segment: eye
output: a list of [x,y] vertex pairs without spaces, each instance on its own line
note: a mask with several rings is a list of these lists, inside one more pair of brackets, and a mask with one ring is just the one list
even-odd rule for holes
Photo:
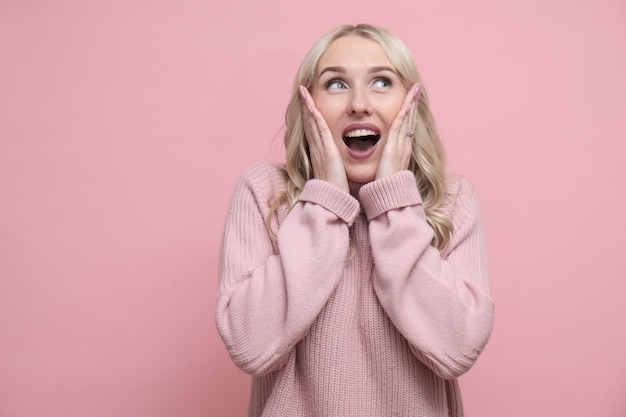
[[392,82],[389,78],[385,77],[378,77],[380,78],[376,78],[373,82],[373,86],[377,88],[385,88],[390,87],[392,86]]
[[330,80],[325,83],[325,88],[328,89],[346,89],[347,87],[343,80],[335,78]]

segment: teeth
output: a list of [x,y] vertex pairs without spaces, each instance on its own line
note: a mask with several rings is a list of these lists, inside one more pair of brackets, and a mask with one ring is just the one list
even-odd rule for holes
[[378,135],[376,132],[368,129],[356,129],[351,131],[347,132],[345,136],[350,138],[366,136],[373,136]]

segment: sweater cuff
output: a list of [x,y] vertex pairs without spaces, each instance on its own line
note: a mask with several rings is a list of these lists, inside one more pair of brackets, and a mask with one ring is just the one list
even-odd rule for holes
[[321,206],[334,214],[350,226],[352,225],[360,210],[359,202],[349,194],[329,182],[317,179],[309,179],[306,183],[299,197],[299,201],[313,203]]
[[366,184],[359,190],[359,197],[363,205],[368,220],[371,220],[388,211],[394,209],[417,205],[421,205],[422,201],[419,192],[414,174],[410,171],[404,170]]

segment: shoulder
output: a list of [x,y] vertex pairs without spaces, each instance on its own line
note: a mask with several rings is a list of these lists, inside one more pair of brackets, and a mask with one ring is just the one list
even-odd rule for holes
[[285,176],[285,171],[281,165],[268,162],[257,162],[246,168],[242,173],[241,178],[247,181],[253,181],[257,180],[262,181],[269,181],[271,182],[279,180],[284,182]]
[[260,162],[252,165],[245,169],[240,176],[235,189],[231,205],[233,207],[247,207],[247,210],[258,210],[264,217],[268,217],[270,213],[273,199],[277,198],[286,191],[286,171],[279,165],[266,162]]
[[474,187],[467,179],[461,176],[450,174],[447,179],[446,200],[442,208],[443,213],[452,220],[454,228],[454,234],[462,234],[468,232],[469,229],[473,229],[481,220],[480,208],[477,195]]
[[466,200],[476,200],[476,195],[475,190],[472,184],[465,178],[456,174],[448,174],[446,181],[446,192],[448,196],[448,203],[453,203],[457,204]]
[[280,165],[267,162],[258,162],[245,169],[241,175],[239,181],[239,187],[243,187],[255,190],[261,193],[272,193],[284,190],[286,185],[286,172]]

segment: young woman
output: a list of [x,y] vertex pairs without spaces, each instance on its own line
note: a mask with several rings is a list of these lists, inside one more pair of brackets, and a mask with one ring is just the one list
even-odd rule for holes
[[253,377],[249,416],[307,416],[316,417],[463,416],[462,405],[456,378],[471,368],[489,339],[493,323],[493,302],[490,296],[484,231],[476,197],[468,181],[445,173],[444,154],[429,107],[427,95],[407,46],[385,29],[370,25],[346,25],[329,32],[313,46],[301,65],[286,116],[286,165],[257,164],[245,171],[236,188],[226,222],[220,259],[220,286],[216,316],[217,328],[235,364]]

